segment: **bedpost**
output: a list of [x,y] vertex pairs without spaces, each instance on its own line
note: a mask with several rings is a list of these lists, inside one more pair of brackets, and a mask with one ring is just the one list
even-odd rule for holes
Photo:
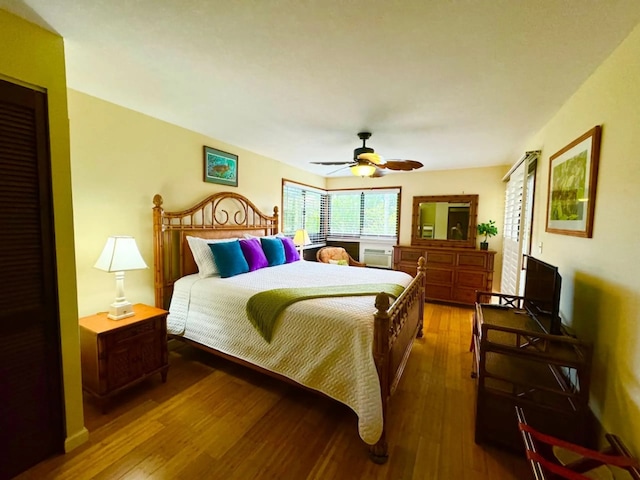
[[156,194],[153,199],[154,206],[153,209],[153,234],[154,256],[154,278],[155,300],[155,306],[159,308],[165,308],[164,301],[164,258],[163,253],[164,249],[163,240],[163,230],[162,225],[163,207],[162,209],[163,200],[161,195]]
[[273,210],[273,214],[275,226],[275,231],[272,233],[275,234],[279,232],[279,210],[277,205],[275,205]]
[[383,428],[381,436],[376,444],[369,446],[369,456],[374,463],[381,464],[385,463],[388,459],[388,447],[386,439],[387,407],[390,393],[389,370],[389,341],[390,319],[388,311],[390,306],[390,300],[387,293],[381,292],[376,296],[375,305],[377,310],[374,316],[374,328],[373,351],[374,359],[380,383],[383,417]]
[[419,318],[418,331],[416,337],[421,339],[423,336],[423,326],[424,308],[426,292],[426,260],[422,255],[418,260],[417,274],[419,275],[422,274],[422,280],[420,286],[420,291]]

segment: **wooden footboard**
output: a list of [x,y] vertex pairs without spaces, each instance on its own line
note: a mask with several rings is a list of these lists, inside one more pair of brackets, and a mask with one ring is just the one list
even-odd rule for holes
[[388,457],[388,448],[386,437],[388,404],[391,396],[395,390],[403,372],[411,350],[414,338],[422,337],[423,319],[425,296],[426,262],[424,258],[419,257],[417,276],[391,306],[389,297],[385,292],[377,295],[375,304],[377,311],[374,315],[374,336],[373,353],[380,382],[383,413],[383,430],[381,438],[376,444],[369,447],[370,458],[376,463],[385,463]]

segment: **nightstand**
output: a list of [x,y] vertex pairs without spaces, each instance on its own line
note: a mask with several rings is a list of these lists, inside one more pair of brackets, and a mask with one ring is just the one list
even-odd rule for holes
[[107,400],[121,391],[132,386],[157,373],[161,374],[162,381],[166,382],[168,368],[167,329],[166,325],[167,311],[142,304],[135,304],[133,308],[135,315],[122,320],[112,320],[107,317],[107,311],[79,319],[80,333],[82,377],[83,389],[101,401],[105,413]]

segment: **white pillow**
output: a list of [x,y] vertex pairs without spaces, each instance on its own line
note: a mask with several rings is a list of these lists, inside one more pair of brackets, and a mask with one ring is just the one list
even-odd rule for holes
[[238,240],[236,238],[216,239],[205,239],[197,237],[186,236],[186,238],[194,258],[196,264],[198,268],[198,273],[201,278],[207,277],[219,274],[219,272],[215,262],[213,254],[209,246],[212,243],[220,243]]
[[243,237],[247,239],[256,238],[258,239],[263,238],[275,238],[282,237],[286,236],[282,233],[280,232],[274,235],[262,236],[263,237],[253,235],[251,234],[244,234]]

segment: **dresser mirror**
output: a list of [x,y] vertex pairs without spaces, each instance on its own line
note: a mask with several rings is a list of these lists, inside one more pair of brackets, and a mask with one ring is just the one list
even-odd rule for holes
[[441,247],[476,248],[476,235],[478,195],[440,195],[438,196],[413,196],[412,233],[411,245],[416,246]]

